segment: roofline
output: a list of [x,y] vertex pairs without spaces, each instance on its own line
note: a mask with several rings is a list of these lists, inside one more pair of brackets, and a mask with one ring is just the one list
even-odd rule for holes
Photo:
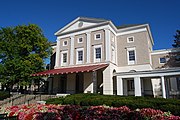
[[180,49],[176,48],[171,48],[169,49],[165,49],[155,50],[151,52],[151,55],[162,54],[164,54],[174,52],[180,52]]
[[56,36],[60,34],[57,34],[61,32],[64,30],[69,27],[76,22],[80,20],[92,20],[97,21],[98,20],[100,22],[106,22],[110,20],[107,20],[98,18],[94,18],[82,17],[78,17],[64,27],[62,28],[56,32],[55,32],[54,36],[55,34]]
[[118,72],[113,75],[118,76],[134,75],[138,75],[149,74],[153,74],[157,73],[155,74],[159,73],[157,74],[164,73],[175,72],[179,72],[180,67],[176,67],[174,68],[170,68],[160,69],[152,70],[144,71],[140,71],[126,72]]
[[69,32],[62,33],[55,35],[58,36],[65,35],[70,33],[84,30],[97,27],[101,26],[108,25],[109,21],[105,21],[107,22],[104,22],[100,24],[90,26],[79,29],[75,30],[67,31]]
[[128,31],[128,30],[137,29],[142,27],[146,27],[149,34],[148,34],[150,38],[152,45],[154,45],[154,41],[152,36],[149,24],[145,23],[147,24],[143,24],[135,26],[129,27],[118,29],[117,28],[117,32]]
[[[113,23],[111,20],[108,20],[96,18],[81,17],[79,17],[77,18],[71,22],[61,29],[54,34],[55,35],[57,36],[62,35],[60,34],[58,34],[73,24],[77,21],[82,20],[94,20],[98,21],[97,20],[101,22],[104,22],[98,25],[90,26],[83,29],[80,30],[82,30],[94,27],[103,25],[104,23],[104,25],[108,23],[113,29],[116,33],[125,31],[129,30],[136,29],[143,27],[146,27],[147,30],[149,34],[148,34],[150,38],[150,40],[153,46],[154,44],[153,38],[151,33],[149,24],[143,24],[135,26],[125,28],[117,29],[117,28]],[[67,32],[62,34],[63,35],[69,33],[74,32],[74,30]]]

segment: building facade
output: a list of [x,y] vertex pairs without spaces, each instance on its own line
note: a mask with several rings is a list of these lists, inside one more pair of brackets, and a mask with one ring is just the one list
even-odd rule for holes
[[[91,18],[79,17],[77,18],[55,33],[57,37],[57,43],[53,45],[53,57],[51,59],[51,70],[41,72],[33,75],[36,76],[49,76],[48,80],[49,82],[49,93],[66,93],[70,94],[81,93],[97,93],[111,95],[123,95],[146,96],[150,96],[167,98],[179,96],[180,88],[180,70],[177,66],[180,62],[179,58],[175,59],[171,59],[172,54],[178,54],[180,50],[176,49],[160,50],[153,50],[154,41],[153,40],[149,25],[147,24],[126,25],[117,27],[110,20]],[[172,63],[177,63],[177,65],[172,65]]]

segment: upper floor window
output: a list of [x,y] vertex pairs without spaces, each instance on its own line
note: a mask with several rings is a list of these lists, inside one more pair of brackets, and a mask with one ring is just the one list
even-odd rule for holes
[[61,54],[61,66],[67,66],[68,58],[68,52],[66,51],[62,51]]
[[81,37],[79,38],[78,39],[78,43],[83,43],[83,38]]
[[133,50],[128,51],[129,53],[129,61],[135,61],[135,51]]
[[159,63],[161,64],[166,63],[166,58],[165,57],[161,57],[160,59],[159,57]]
[[131,37],[127,37],[127,42],[130,43],[134,42],[134,37],[132,35]]
[[78,48],[76,51],[76,64],[82,64],[83,62],[84,57],[83,52],[83,48]]
[[100,40],[101,38],[101,34],[99,33],[97,34],[95,34],[94,38],[95,36],[95,40]]
[[135,64],[136,60],[136,57],[135,48],[127,48],[127,53],[128,65],[133,64]]
[[67,61],[67,53],[63,53],[63,63],[66,63]]
[[102,45],[98,45],[94,46],[94,62],[100,62],[102,57]]
[[96,59],[101,59],[101,48],[95,48],[96,54]]
[[69,41],[63,41],[63,46],[67,46],[68,42]]

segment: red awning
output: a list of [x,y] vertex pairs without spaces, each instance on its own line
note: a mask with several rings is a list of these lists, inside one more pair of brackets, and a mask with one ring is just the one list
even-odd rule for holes
[[107,64],[98,64],[94,65],[82,66],[70,67],[62,68],[49,70],[33,74],[30,76],[44,76],[51,75],[66,74],[71,73],[86,72],[95,71],[106,67],[109,65]]

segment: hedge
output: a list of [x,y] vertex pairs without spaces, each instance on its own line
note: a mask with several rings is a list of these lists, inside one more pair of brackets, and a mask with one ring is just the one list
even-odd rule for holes
[[90,94],[75,94],[73,95],[69,95],[64,98],[57,98],[49,99],[45,102],[48,104],[57,104],[68,105],[66,104],[72,105],[91,106],[104,105],[116,107],[125,106],[129,107],[130,109],[134,109],[134,110],[138,108],[140,109],[143,108],[149,108],[158,109],[164,111],[170,111],[172,114],[180,116],[180,100],[176,99],[169,99],[157,98],[143,97],[125,96],[116,96],[108,95]]

